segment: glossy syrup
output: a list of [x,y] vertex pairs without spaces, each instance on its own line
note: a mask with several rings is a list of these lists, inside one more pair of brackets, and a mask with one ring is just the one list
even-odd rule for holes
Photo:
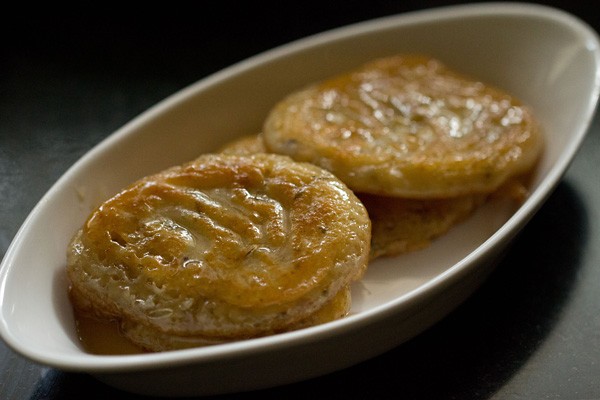
[[145,353],[146,351],[132,343],[122,334],[116,321],[106,321],[91,317],[75,313],[75,318],[78,337],[85,351],[92,354],[103,355],[117,355],[138,354]]

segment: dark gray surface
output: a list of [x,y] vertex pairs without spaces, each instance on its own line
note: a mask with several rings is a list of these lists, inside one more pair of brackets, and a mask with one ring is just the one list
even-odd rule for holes
[[[318,6],[309,3],[287,4],[250,14],[250,8],[242,9],[236,3],[211,11],[190,10],[164,11],[134,18],[115,11],[111,14],[97,10],[83,17],[56,12],[30,15],[29,11],[5,16],[14,24],[3,26],[0,62],[0,256],[4,254],[16,232],[32,208],[60,175],[90,148],[144,110],[178,90],[215,71],[264,50],[316,32],[370,18],[422,8],[458,3],[449,1],[372,1],[368,2],[333,2]],[[597,170],[600,159],[600,118],[596,118],[582,147],[561,184],[515,242],[507,256],[484,285],[452,314],[418,337],[382,355],[351,368],[308,381],[258,392],[262,398],[337,398],[354,394],[357,398],[470,399],[600,399],[600,181]],[[0,399],[140,398],[113,389],[86,375],[67,373],[33,364],[0,344]],[[598,29],[599,25],[594,2],[549,2],[575,14]],[[236,394],[226,398],[247,398],[250,394]]]

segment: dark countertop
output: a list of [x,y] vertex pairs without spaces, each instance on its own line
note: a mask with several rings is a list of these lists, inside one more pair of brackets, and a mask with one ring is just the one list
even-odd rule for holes
[[[4,255],[17,230],[39,199],[71,164],[110,133],[167,96],[209,74],[262,51],[317,32],[363,20],[423,8],[461,3],[450,1],[325,2],[319,6],[298,2],[257,10],[256,14],[234,3],[209,11],[198,9],[154,10],[143,16],[132,17],[116,9],[112,11],[95,9],[85,14],[40,10],[4,14],[14,24],[2,26],[2,53],[0,57],[0,255]],[[350,368],[315,379],[255,393],[266,399],[324,397],[449,399],[600,399],[600,185],[596,168],[600,157],[600,116],[596,117],[579,153],[556,190],[515,241],[507,255],[486,282],[468,300],[440,322],[412,340],[377,357]],[[0,399],[141,399],[107,386],[84,374],[67,373],[34,364],[11,351],[0,341]],[[543,2],[571,12],[600,30],[600,16],[593,2]],[[222,397],[240,399],[251,396],[245,393]]]

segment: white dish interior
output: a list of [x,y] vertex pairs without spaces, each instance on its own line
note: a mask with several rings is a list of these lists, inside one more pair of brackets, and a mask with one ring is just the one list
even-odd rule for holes
[[[487,275],[508,243],[542,204],[563,175],[581,143],[595,110],[599,86],[599,48],[596,34],[578,20],[560,11],[536,5],[491,3],[443,8],[389,17],[350,26],[310,37],[259,55],[209,77],[171,96],[107,138],[81,159],[49,190],[25,221],[6,254],[1,267],[0,334],[12,349],[37,362],[66,370],[88,372],[114,386],[139,393],[174,395],[212,394],[260,388],[305,379],[357,363],[396,346],[435,323],[472,292]],[[516,212],[503,203],[491,203],[427,249],[399,257],[379,260],[372,264],[363,281],[353,288],[353,314],[343,320],[301,331],[237,343],[173,352],[124,356],[99,356],[85,353],[78,342],[68,299],[64,270],[66,245],[93,207],[135,179],[214,150],[235,137],[258,132],[270,106],[289,92],[374,58],[404,52],[417,52],[435,56],[454,68],[508,90],[531,106],[544,127],[546,138],[544,155],[534,176],[531,196]]]

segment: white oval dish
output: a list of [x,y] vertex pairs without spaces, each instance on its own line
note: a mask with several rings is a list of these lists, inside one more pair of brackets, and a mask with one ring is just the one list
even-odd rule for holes
[[[258,389],[314,377],[361,362],[406,341],[439,320],[471,294],[488,275],[512,238],[530,219],[559,182],[576,153],[588,129],[596,107],[600,84],[600,52],[597,34],[577,18],[558,10],[536,5],[509,3],[491,3],[434,9],[377,19],[312,36],[254,57],[208,77],[164,100],[104,140],[69,169],[37,204],[16,235],[3,260],[0,272],[0,333],[4,341],[17,352],[39,363],[69,371],[86,372],[117,388],[143,394],[178,396],[204,395]],[[77,338],[64,275],[65,251],[69,240],[94,206],[137,178],[209,152],[237,136],[258,132],[270,107],[283,96],[304,85],[341,72],[376,57],[407,52],[418,52],[435,56],[454,68],[510,91],[532,107],[543,126],[546,139],[544,155],[533,178],[531,197],[515,212],[501,202],[491,203],[424,251],[374,262],[361,283],[354,286],[352,315],[338,321],[290,333],[229,344],[163,353],[116,356],[101,356],[84,353]]]

